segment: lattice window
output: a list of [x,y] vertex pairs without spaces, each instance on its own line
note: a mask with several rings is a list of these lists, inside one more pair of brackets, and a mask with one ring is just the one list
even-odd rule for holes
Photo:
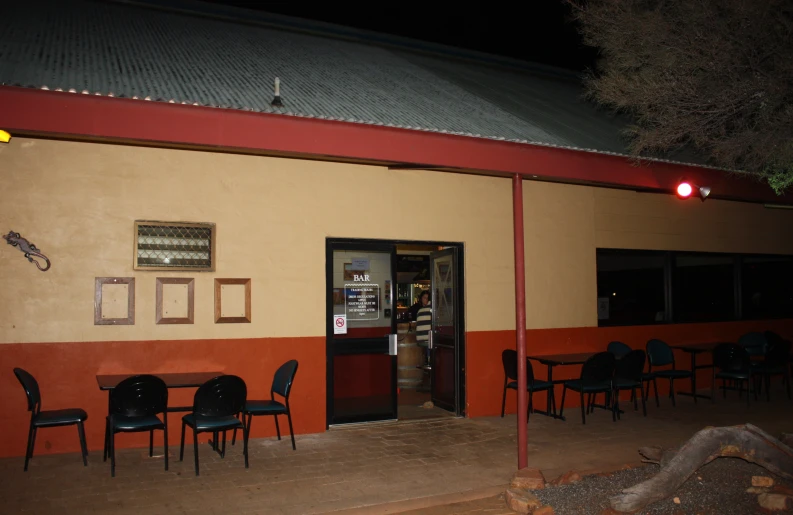
[[135,221],[135,241],[134,270],[172,270],[215,271],[215,225],[207,223]]

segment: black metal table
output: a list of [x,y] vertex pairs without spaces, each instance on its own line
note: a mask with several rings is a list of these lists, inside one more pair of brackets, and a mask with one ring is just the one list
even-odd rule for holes
[[[596,352],[584,352],[582,353],[570,353],[535,356],[527,356],[528,359],[534,360],[542,364],[547,366],[547,381],[554,386],[553,373],[553,367],[564,365],[582,365]],[[565,420],[565,417],[558,415],[555,410],[551,411],[552,406],[555,406],[555,396],[554,389],[552,386],[547,392],[547,404],[546,411],[540,411],[534,410],[534,412],[554,418],[558,419]]]
[[[223,372],[211,371],[208,372],[155,373],[151,374],[162,379],[165,383],[167,388],[196,388],[201,386],[207,381],[223,374]],[[121,381],[138,374],[105,374],[95,376],[101,391],[108,391],[108,413],[110,413],[110,393]],[[193,406],[168,406],[166,412],[187,412],[192,411]],[[209,442],[211,447],[222,456],[224,456],[217,444],[217,434],[215,434],[215,438]]]
[[709,395],[698,394],[696,388],[696,371],[699,369],[713,368],[713,363],[702,365],[697,365],[697,355],[704,353],[712,353],[716,346],[723,342],[709,342],[705,343],[700,343],[673,345],[669,347],[691,354],[691,370],[692,374],[691,381],[691,392],[680,391],[676,392],[680,395],[692,396],[696,404],[698,398],[711,399]]
[[[223,375],[223,372],[211,371],[209,372],[158,373],[151,374],[163,380],[168,388],[184,388],[199,387],[207,381],[218,376]],[[107,391],[113,390],[121,381],[137,374],[109,374],[105,375],[97,375],[96,377],[100,390]],[[192,410],[192,406],[179,406],[173,407],[169,406],[167,412],[184,412]],[[108,401],[110,396],[108,393]]]

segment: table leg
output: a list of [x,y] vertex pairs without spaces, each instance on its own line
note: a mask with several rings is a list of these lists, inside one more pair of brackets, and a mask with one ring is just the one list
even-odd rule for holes
[[[536,409],[537,408],[532,409],[532,413],[548,416],[554,418],[558,418],[565,419],[556,414],[555,405],[555,395],[553,386],[545,392],[546,394],[547,406],[543,412]],[[553,385],[553,364],[546,364],[547,368],[547,381],[552,385]]]
[[698,369],[705,368],[709,368],[709,365],[697,365],[696,360],[696,356],[699,352],[690,352],[691,356],[691,369],[692,373],[691,384],[691,392],[677,392],[679,395],[692,396],[696,405],[698,398],[711,399],[711,397],[706,395],[700,394],[697,393],[696,384],[696,374]]
[[697,402],[696,378],[697,375],[696,356],[697,353],[692,353],[691,356],[692,375],[691,382],[691,394],[693,398],[696,406]]
[[554,395],[555,395],[553,383],[553,376],[552,372],[553,370],[553,366],[549,364],[547,367],[547,379],[551,386],[547,393],[547,401],[546,412],[550,414],[554,417],[558,416],[557,415],[554,409],[552,412],[552,406],[554,406]]
[[[106,418],[105,425],[105,430],[103,452],[103,461],[107,460],[109,449],[109,431],[110,429],[108,423],[108,418]],[[111,410],[111,396],[112,390],[107,390],[108,394],[108,406],[107,417],[109,417]]]
[[225,452],[225,443],[226,435],[224,430],[222,438],[223,438],[222,447],[219,436],[219,432],[213,432],[213,437],[209,439],[208,443],[212,449],[212,451],[216,452],[221,458],[224,458]]
[[565,417],[558,415],[556,411],[555,398],[555,391],[553,377],[553,365],[549,364],[547,365],[548,371],[547,376],[547,380],[551,385],[547,393],[547,401],[546,414],[551,417],[557,419],[565,420]]

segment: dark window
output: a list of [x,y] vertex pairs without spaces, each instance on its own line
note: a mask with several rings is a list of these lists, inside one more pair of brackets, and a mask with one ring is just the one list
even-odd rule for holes
[[745,256],[742,260],[741,272],[742,278],[742,314],[744,319],[760,319],[793,317],[793,261],[790,257],[758,256]]
[[664,254],[635,251],[614,251],[598,249],[597,256],[598,324],[602,326],[617,325],[631,325],[661,323],[665,320]]
[[734,257],[730,255],[706,255],[676,254],[674,260],[673,279],[673,319],[677,322],[703,322],[731,320],[735,318],[734,280]]

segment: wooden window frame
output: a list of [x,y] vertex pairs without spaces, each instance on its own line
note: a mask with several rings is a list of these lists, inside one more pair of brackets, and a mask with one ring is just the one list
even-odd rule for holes
[[[195,278],[176,278],[156,277],[156,324],[194,324],[194,294]],[[187,317],[165,317],[163,314],[163,286],[167,284],[174,285],[178,285],[187,284]]]
[[[216,278],[214,281],[214,307],[215,323],[251,323],[251,278],[236,279],[222,278]],[[245,285],[245,315],[241,317],[222,317],[222,293],[221,289],[223,285]]]
[[[171,222],[147,220],[137,220],[134,222],[133,235],[133,269],[137,271],[153,271],[192,272],[214,272],[216,269],[217,253],[217,233],[216,224],[207,222]],[[172,267],[144,266],[139,265],[138,260],[138,249],[139,225],[153,225],[165,227],[188,227],[205,228],[210,229],[210,266],[206,268],[190,267]]]
[[[135,325],[135,278],[131,277],[95,277],[95,284],[94,325]],[[106,284],[110,284],[117,285],[126,284],[128,289],[128,304],[127,308],[128,314],[126,318],[102,318],[102,287]]]

